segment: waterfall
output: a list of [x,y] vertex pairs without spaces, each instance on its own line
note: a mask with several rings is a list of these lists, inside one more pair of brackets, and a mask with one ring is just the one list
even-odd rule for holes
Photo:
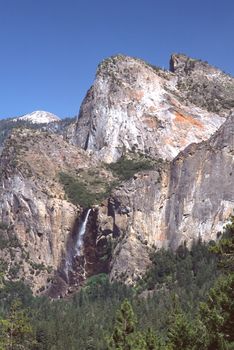
[[91,209],[89,209],[86,214],[85,218],[81,225],[79,229],[78,234],[76,245],[75,248],[77,257],[78,256],[80,256],[80,251],[83,244],[83,237],[85,233],[86,229],[86,227],[88,219]]
[[79,226],[79,227],[75,235],[72,240],[68,243],[66,256],[63,258],[62,269],[62,274],[63,278],[67,284],[71,284],[72,282],[74,285],[74,278],[76,279],[79,277],[77,277],[80,273],[79,269],[82,268],[82,261],[83,257],[77,264],[77,259],[82,256],[81,255],[81,251],[83,244],[83,238],[86,231],[86,228],[89,216],[91,209],[88,209],[84,219]]

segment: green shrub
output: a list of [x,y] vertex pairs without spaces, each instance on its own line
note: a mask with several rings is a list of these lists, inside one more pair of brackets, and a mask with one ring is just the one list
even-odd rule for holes
[[122,156],[117,162],[109,164],[108,167],[113,172],[118,176],[120,180],[127,180],[134,176],[137,173],[141,171],[150,170],[154,168],[154,164],[152,160],[146,158],[140,157],[133,159]]
[[16,263],[13,265],[12,265],[9,271],[10,272],[8,272],[11,277],[11,278],[15,278],[17,277],[20,270],[20,265]]
[[[89,182],[85,183],[85,181],[78,178],[76,178],[65,173],[59,173],[60,181],[63,185],[66,194],[68,198],[72,203],[76,205],[80,205],[85,208],[91,207],[92,205],[100,203],[103,199],[107,197],[110,193],[113,183],[107,184],[103,184],[105,183],[97,180],[97,179],[90,183]],[[103,186],[94,186],[101,183]]]
[[95,275],[93,276],[88,278],[86,281],[85,286],[88,287],[93,287],[91,288],[95,287],[96,289],[96,287],[101,285],[106,284],[106,283],[109,279],[107,274],[103,273],[99,273],[101,274]]
[[34,262],[30,262],[31,267],[35,270],[42,271],[46,270],[46,266],[42,263],[38,263],[40,264]]

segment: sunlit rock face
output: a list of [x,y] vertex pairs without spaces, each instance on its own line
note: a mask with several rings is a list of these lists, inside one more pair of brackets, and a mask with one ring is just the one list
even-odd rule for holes
[[219,69],[210,65],[206,62],[200,60],[196,60],[181,54],[175,54],[171,56],[170,65],[170,69],[177,77],[177,89],[179,90],[181,98],[190,101],[190,102],[207,110],[218,114],[224,117],[234,106],[234,81],[233,77],[223,72]]
[[[6,139],[0,161],[0,259],[5,262],[5,278],[11,280],[23,279],[32,289],[35,294],[45,293],[55,297],[66,296],[70,288],[72,292],[77,289],[86,277],[107,270],[105,261],[99,260],[102,256],[102,249],[96,248],[95,211],[87,218],[91,223],[88,237],[84,237],[85,245],[82,249],[82,257],[77,252],[77,243],[79,239],[83,246],[83,239],[79,235],[79,230],[87,212],[81,205],[72,203],[65,192],[60,179],[60,173],[66,173],[73,177],[79,176],[82,171],[97,171],[98,163],[94,157],[90,157],[85,151],[66,142],[62,136],[44,131],[27,129],[17,129],[12,131],[10,136]],[[108,176],[107,170],[103,175]],[[80,235],[85,236],[85,231]]]
[[191,145],[177,157],[173,161],[171,165],[168,192],[168,201],[165,207],[165,221],[167,224],[166,232],[171,246],[175,248],[183,240],[190,242],[200,236],[203,240],[216,240],[218,232],[222,231],[223,224],[233,212],[234,206],[234,175],[233,171],[234,167],[234,115],[232,115],[209,141],[196,145]]
[[53,275],[54,271],[58,269],[66,253],[66,246],[68,238],[72,231],[76,220],[79,215],[80,208],[69,202],[59,181],[59,173],[63,171],[69,173],[75,169],[87,167],[90,161],[85,152],[65,142],[61,137],[44,132],[31,130],[22,130],[16,129],[6,141],[1,160],[0,215],[1,221],[8,228],[0,235],[9,241],[15,236],[18,241],[16,248],[10,254],[9,249],[1,249],[1,257],[8,261],[6,275],[10,279],[12,266],[18,267],[16,277],[24,277],[25,281],[32,287],[33,291],[37,292],[46,285]]
[[[6,278],[12,280],[23,278],[32,288],[35,293],[47,293],[54,297],[64,296],[75,291],[86,278],[101,272],[109,273],[111,281],[117,279],[133,285],[138,278],[144,274],[150,264],[150,252],[153,247],[170,247],[174,249],[186,241],[187,246],[200,237],[205,240],[216,239],[217,234],[233,212],[234,184],[234,149],[233,78],[203,62],[191,59],[183,55],[172,55],[169,72],[152,66],[138,59],[122,56],[113,57],[102,62],[98,68],[96,78],[82,104],[79,117],[74,123],[65,124],[58,122],[42,130],[14,129],[4,142],[0,163],[1,170],[0,177],[0,258],[6,261]],[[106,191],[106,196],[94,205],[81,205],[78,197],[76,206],[65,192],[59,178],[61,171],[79,179],[83,178],[87,196],[93,194],[94,188],[112,184],[112,190]],[[154,161],[155,168],[138,172],[128,180],[122,181],[118,180],[106,164],[117,161],[120,156],[139,155]],[[75,254],[79,230],[83,222],[85,230],[82,234],[80,254]],[[58,128],[59,132],[55,133],[53,128]]]
[[76,124],[73,142],[79,146],[91,152],[98,154],[99,158],[107,162],[115,161],[123,154],[128,151],[142,152],[158,158],[171,160],[182,150],[191,143],[200,142],[210,137],[224,121],[226,114],[219,115],[213,112],[209,112],[189,102],[186,95],[182,94],[178,87],[179,79],[177,74],[151,66],[138,59],[122,56],[115,56],[102,62],[98,68],[95,81],[82,104],[80,114]]
[[[128,283],[134,283],[139,276],[144,273],[149,263],[149,251],[152,246],[176,249],[181,244],[191,245],[193,241],[199,238],[206,241],[217,239],[217,234],[221,232],[225,223],[233,212],[234,208],[234,117],[233,114],[216,133],[207,141],[197,144],[190,145],[171,162],[166,164],[159,171],[147,171],[136,176],[127,182],[113,193],[113,197],[111,201],[112,209],[112,232],[117,231],[122,238],[115,249],[111,267],[111,278],[123,279]],[[106,224],[107,216],[100,213],[100,232]]]
[[[119,278],[131,283],[143,273],[149,264],[149,251],[151,246],[176,248],[180,244],[186,241],[189,246],[195,238],[201,237],[205,240],[215,239],[233,209],[233,178],[231,169],[233,165],[232,142],[230,127],[233,123],[233,116],[221,127],[230,114],[233,106],[233,95],[234,79],[204,62],[181,55],[172,55],[170,63],[170,72],[151,66],[140,60],[122,56],[113,57],[102,62],[98,68],[96,78],[82,105],[79,117],[73,129],[73,142],[106,162],[113,162],[130,151],[146,154],[156,159],[162,158],[166,161],[159,171],[150,171],[139,174],[114,191],[108,207],[113,206],[111,213],[106,204],[106,211],[100,208],[99,227],[99,235],[103,238],[103,232],[122,237],[114,250],[110,275],[112,279]],[[229,146],[222,149],[223,133],[229,137]]]

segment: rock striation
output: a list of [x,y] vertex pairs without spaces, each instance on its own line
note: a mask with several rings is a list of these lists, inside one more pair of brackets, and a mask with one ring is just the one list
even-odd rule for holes
[[[153,170],[139,174],[114,192],[111,202],[113,206],[112,216],[113,220],[112,232],[117,229],[123,238],[118,243],[113,254],[114,258],[111,267],[111,278],[123,280],[123,274],[125,282],[132,283],[144,272],[149,263],[149,255],[150,247],[155,246],[175,249],[181,244],[191,245],[193,241],[200,238],[205,241],[216,240],[218,235],[222,230],[224,224],[233,213],[234,205],[234,116],[232,114],[211,139],[198,144],[192,144],[183,151],[169,164],[159,171]],[[100,219],[100,227],[105,226],[106,216],[102,222],[102,213]]]

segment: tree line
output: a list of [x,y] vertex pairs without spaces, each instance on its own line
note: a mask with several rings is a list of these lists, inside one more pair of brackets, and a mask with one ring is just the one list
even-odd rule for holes
[[1,276],[0,297],[0,349],[5,350],[22,349],[45,350],[156,350],[160,349],[171,350],[177,349],[193,350],[234,349],[234,218],[227,227],[223,236],[217,243],[204,243],[200,240],[192,245],[190,250],[184,245],[178,248],[176,252],[161,250],[154,251],[151,256],[152,266],[133,289],[117,282],[110,283],[107,275],[103,274],[89,278],[81,290],[68,300],[62,300],[52,301],[45,297],[34,297],[29,288],[19,281],[15,282],[7,281]]

